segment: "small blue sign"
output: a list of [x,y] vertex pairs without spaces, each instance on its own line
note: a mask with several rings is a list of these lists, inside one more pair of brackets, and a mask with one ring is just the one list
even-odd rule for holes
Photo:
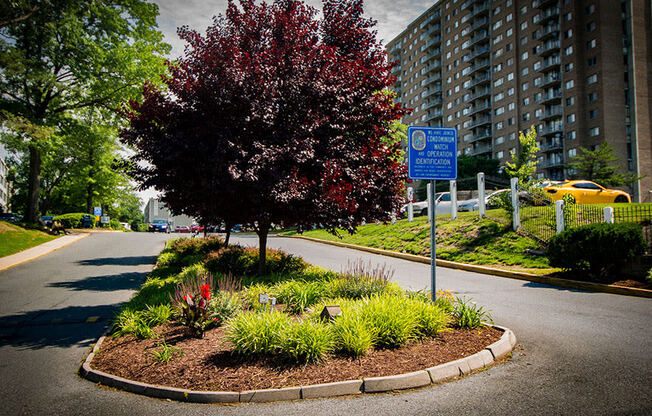
[[94,215],[97,216],[101,216],[102,214],[102,208],[100,207],[94,207]]
[[457,177],[457,130],[453,128],[426,127],[410,126],[407,133],[408,145],[408,176],[411,179],[426,180],[455,180]]

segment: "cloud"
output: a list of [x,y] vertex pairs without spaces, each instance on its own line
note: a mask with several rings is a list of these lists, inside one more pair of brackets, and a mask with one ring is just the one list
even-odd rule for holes
[[[207,27],[213,23],[213,16],[225,13],[227,0],[153,0],[159,7],[159,15],[158,19],[159,27],[165,37],[166,42],[172,45],[171,59],[183,55],[185,44],[177,35],[177,28],[185,25],[203,34]],[[376,29],[378,33],[378,38],[385,44],[401,33],[409,23],[434,4],[434,0],[366,0],[365,5],[365,15],[377,21]],[[320,10],[322,4],[321,0],[306,0],[307,4]]]

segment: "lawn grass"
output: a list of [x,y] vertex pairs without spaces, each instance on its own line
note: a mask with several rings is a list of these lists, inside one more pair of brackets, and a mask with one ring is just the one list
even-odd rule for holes
[[[478,219],[478,212],[460,212],[456,221],[451,221],[450,215],[441,215],[436,218],[437,244],[437,258],[464,263],[497,266],[512,270],[539,269],[538,273],[546,274],[557,269],[551,269],[546,257],[530,254],[528,250],[542,250],[541,244],[535,240],[512,231],[510,222],[502,222],[489,218]],[[369,224],[358,228],[357,232],[351,235],[341,230],[338,237],[323,230],[304,231],[303,235],[326,240],[343,242],[394,251],[426,256],[430,256],[430,226],[425,216],[421,216],[410,222],[405,219],[397,221],[396,224]],[[503,219],[500,210],[489,210],[488,216]]]
[[53,236],[38,230],[30,230],[4,221],[0,221],[0,257],[7,256],[55,239],[58,236]]

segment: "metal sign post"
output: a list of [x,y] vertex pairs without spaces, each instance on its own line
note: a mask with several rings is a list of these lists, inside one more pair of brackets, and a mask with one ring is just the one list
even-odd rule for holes
[[431,224],[431,301],[436,302],[436,217],[434,209],[435,180],[457,180],[457,131],[453,128],[442,128],[409,126],[407,135],[408,139],[408,175],[409,179],[429,180],[432,191],[428,194],[428,203],[433,214]]

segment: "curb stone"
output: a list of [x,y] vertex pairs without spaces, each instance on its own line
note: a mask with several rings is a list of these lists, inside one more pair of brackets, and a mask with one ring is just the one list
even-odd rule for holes
[[80,375],[90,381],[134,393],[156,398],[169,399],[185,402],[206,403],[237,403],[287,401],[303,399],[351,395],[409,389],[427,386],[434,383],[438,383],[468,374],[476,370],[495,364],[495,359],[508,355],[516,344],[516,337],[510,329],[495,325],[491,326],[504,332],[499,340],[474,355],[422,370],[398,375],[379,377],[369,377],[362,380],[354,380],[305,386],[237,392],[219,391],[196,391],[158,385],[154,385],[130,380],[90,368],[90,364],[107,335],[101,336],[79,370]]
[[430,375],[426,370],[419,371],[403,374],[391,376],[377,377],[364,378],[364,392],[381,392],[414,388],[421,387],[428,385],[431,383]]
[[[533,282],[558,287],[596,292],[641,297],[648,298],[652,298],[652,290],[609,285],[605,284],[564,279],[553,277],[544,277],[539,275],[523,272],[519,272],[495,268],[487,266],[469,264],[437,259],[435,264],[439,267],[443,267],[508,278]],[[430,264],[430,257],[421,256],[381,249],[334,241],[326,240],[310,237],[296,235],[294,236],[283,236],[287,238],[297,238],[309,241],[342,247],[401,259],[426,264]]]

